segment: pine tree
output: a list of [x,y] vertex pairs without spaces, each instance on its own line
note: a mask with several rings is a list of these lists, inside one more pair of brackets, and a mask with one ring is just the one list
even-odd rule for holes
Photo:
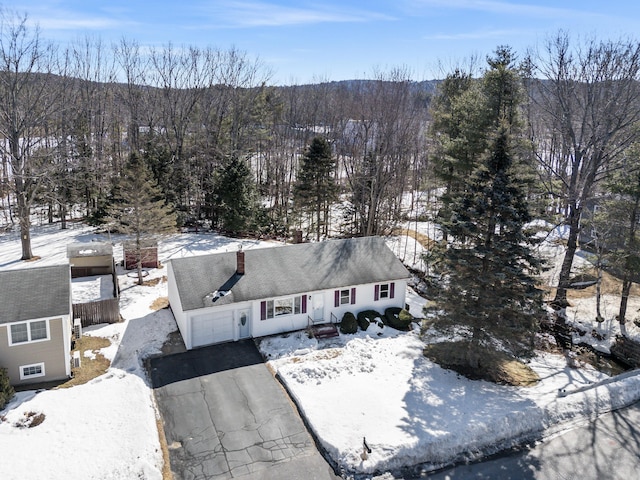
[[214,221],[224,231],[233,235],[247,232],[254,227],[258,210],[255,187],[251,171],[246,161],[234,156],[227,159],[224,163],[214,174],[212,194],[210,198],[211,207],[214,212]]
[[0,410],[2,410],[13,397],[15,392],[12,386],[11,387],[9,376],[6,368],[0,367]]
[[142,267],[142,250],[145,244],[156,236],[176,231],[176,215],[166,204],[161,190],[152,179],[153,175],[141,157],[133,153],[126,164],[123,172],[117,183],[113,200],[108,209],[108,221],[116,226],[117,230],[132,236],[134,240],[138,279],[138,284],[143,284]]
[[468,74],[457,70],[448,76],[438,87],[439,93],[434,100],[431,111],[433,119],[431,126],[431,136],[434,140],[435,152],[433,159],[435,177],[444,185],[443,203],[437,217],[446,218],[452,212],[448,211],[449,197],[464,189],[464,181],[477,165],[480,157],[486,149],[486,137],[487,123],[485,99],[478,80],[473,78]]
[[328,208],[337,197],[337,185],[334,178],[335,168],[335,161],[332,156],[331,147],[327,140],[321,137],[315,137],[308,148],[301,160],[298,176],[294,188],[294,206],[298,211],[308,213],[311,218],[315,217],[316,240],[320,240],[323,224],[325,235],[327,232],[327,224]]
[[463,326],[469,333],[469,346],[467,358],[470,367],[477,368],[481,347],[486,347],[496,340],[517,355],[532,351],[537,322],[541,314],[542,297],[533,277],[540,269],[540,262],[531,252],[532,239],[523,227],[531,220],[521,184],[512,174],[513,161],[509,152],[509,136],[505,128],[501,128],[483,165],[475,170],[467,182],[466,189],[453,197],[450,206],[452,214],[441,226],[453,241],[441,254],[439,269],[445,281],[439,293],[438,301],[441,312],[438,319],[441,324]]
[[[525,224],[531,220],[525,193],[528,185],[525,174],[528,159],[523,155],[519,109],[521,93],[518,75],[513,66],[514,58],[509,47],[498,47],[495,57],[486,59],[490,67],[473,88],[480,94],[472,98],[464,94],[455,96],[456,110],[464,110],[464,100],[470,101],[474,112],[472,124],[448,125],[446,146],[461,145],[465,148],[449,148],[446,155],[451,156],[450,165],[464,166],[464,171],[457,170],[456,185],[443,196],[439,219],[447,244],[435,252],[436,271],[442,276],[437,300],[441,310],[437,320],[442,326],[455,325],[468,334],[467,362],[469,367],[477,369],[481,350],[490,346],[496,341],[516,355],[530,352],[542,309],[542,295],[535,285],[534,275],[540,271],[541,264],[531,251],[533,239],[525,230]],[[463,93],[472,90],[468,85]]]
[[591,226],[597,233],[607,233],[599,241],[604,261],[619,275],[622,282],[621,295],[618,317],[622,332],[625,333],[626,314],[631,287],[640,267],[640,233],[639,229],[640,215],[640,171],[637,166],[640,159],[640,146],[634,143],[625,153],[624,163],[625,168],[611,175],[606,185],[606,190],[611,193],[599,205],[598,210],[589,221],[583,223]]

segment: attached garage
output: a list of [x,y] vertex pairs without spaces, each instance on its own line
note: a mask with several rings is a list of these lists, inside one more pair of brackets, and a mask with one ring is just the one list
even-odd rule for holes
[[226,311],[224,312],[218,312],[193,316],[191,317],[192,347],[197,347],[234,340],[234,326],[233,311]]

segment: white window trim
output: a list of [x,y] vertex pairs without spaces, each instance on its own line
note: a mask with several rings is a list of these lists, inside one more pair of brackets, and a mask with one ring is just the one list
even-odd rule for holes
[[[340,289],[340,294],[339,292],[340,297],[339,306],[352,304],[352,295],[351,288],[347,288],[349,289]],[[343,292],[347,292],[347,296],[343,296]],[[345,300],[347,301],[343,301],[343,299]]]
[[[384,284],[379,284],[379,300],[388,299],[390,298],[391,288],[390,283],[382,283]],[[386,287],[386,290],[383,296],[383,287]]]
[[[20,322],[16,322],[5,324],[7,329],[7,334],[8,342],[9,346],[13,346],[26,345],[45,341],[49,341],[51,339],[50,330],[50,319],[48,318],[46,319],[36,319],[25,321]],[[27,341],[14,343],[12,338],[11,327],[12,325],[16,325],[18,324],[27,324],[27,331],[28,339]],[[46,338],[39,339],[35,340],[31,340],[31,323],[44,321],[46,326]]]
[[[280,297],[266,300],[266,305],[265,320],[283,317],[288,317],[296,315],[300,315],[302,310],[302,295],[293,295],[295,296]],[[290,301],[292,310],[290,314],[276,314],[275,311],[276,311],[275,304],[279,301]],[[297,306],[300,311],[296,312],[296,299],[298,299],[298,304]]]
[[[45,370],[45,366],[44,361],[40,363],[25,365],[19,366],[20,380],[22,380],[36,378],[45,376],[46,375]],[[34,374],[30,375],[24,375],[24,369],[29,368],[31,367],[41,367],[41,373]]]

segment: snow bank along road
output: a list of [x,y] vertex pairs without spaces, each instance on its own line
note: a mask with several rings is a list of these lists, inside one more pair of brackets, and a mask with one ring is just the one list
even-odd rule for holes
[[592,421],[547,440],[530,449],[522,450],[507,456],[500,456],[483,462],[455,467],[429,476],[429,480],[486,479],[492,478],[511,479],[535,479],[626,480],[638,477],[640,470],[640,402],[629,407],[603,415]]

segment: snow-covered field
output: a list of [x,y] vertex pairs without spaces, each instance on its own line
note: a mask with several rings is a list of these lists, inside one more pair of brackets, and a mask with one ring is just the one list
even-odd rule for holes
[[[507,387],[467,380],[430,362],[422,356],[423,343],[416,330],[407,333],[371,326],[367,332],[317,342],[300,333],[267,338],[260,345],[298,402],[323,446],[337,463],[350,472],[374,473],[422,462],[434,466],[462,457],[470,457],[502,447],[545,430],[549,435],[592,416],[628,404],[640,398],[640,379],[634,375],[609,383],[604,375],[588,367],[568,369],[564,357],[544,354],[530,362],[543,380],[532,388]],[[0,479],[46,478],[51,479],[161,479],[162,458],[156,425],[157,415],[153,396],[142,366],[142,359],[159,351],[168,334],[177,329],[169,310],[152,311],[151,306],[155,299],[166,296],[165,268],[151,270],[147,279],[159,279],[155,286],[136,286],[135,279],[120,271],[122,324],[94,326],[84,333],[109,338],[113,344],[101,351],[113,364],[106,374],[84,385],[66,389],[22,393],[0,414],[6,419],[0,423]],[[15,233],[0,235],[0,269],[21,268],[66,263],[66,244],[79,241],[108,240],[115,244],[116,261],[121,259],[120,239],[96,235],[91,228],[72,223],[69,230],[62,231],[56,226],[35,227],[33,234],[33,251],[42,259],[27,263],[21,262],[19,240]],[[263,247],[263,242],[240,241],[209,234],[184,234],[171,237],[160,244],[161,263],[170,258],[232,250]],[[409,237],[389,241],[394,250],[409,253],[412,260],[420,249]],[[44,422],[31,429],[16,426],[28,412],[45,414]],[[586,300],[574,306],[575,321],[589,322],[593,314]],[[420,316],[422,299],[410,291],[409,302],[413,313]],[[365,459],[361,456],[363,436],[373,451]],[[610,317],[604,328],[614,329],[613,308],[605,311]]]

